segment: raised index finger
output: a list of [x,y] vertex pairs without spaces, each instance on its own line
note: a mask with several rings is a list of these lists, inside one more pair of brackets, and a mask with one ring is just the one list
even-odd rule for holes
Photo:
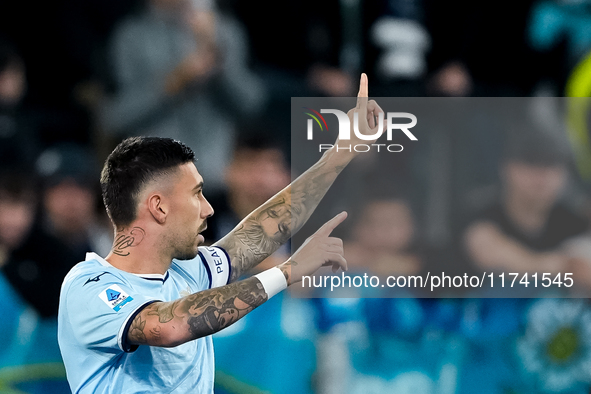
[[367,98],[368,96],[368,79],[366,74],[362,73],[361,75],[359,88],[358,97],[363,97]]
[[368,81],[367,76],[364,72],[361,75],[356,108],[357,111],[361,111],[361,112],[365,118],[366,109],[368,100]]
[[317,230],[316,234],[328,237],[335,228],[347,218],[347,212],[343,211],[327,222]]

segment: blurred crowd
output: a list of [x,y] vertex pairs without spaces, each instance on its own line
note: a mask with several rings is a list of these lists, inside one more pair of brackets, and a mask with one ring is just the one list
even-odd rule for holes
[[[591,8],[590,0],[538,0],[482,2],[422,0],[324,1],[277,2],[266,0],[59,0],[51,2],[0,2],[0,295],[4,305],[0,328],[5,344],[0,353],[0,393],[69,393],[56,339],[56,320],[59,290],[64,275],[90,251],[107,256],[114,233],[101,201],[99,179],[101,166],[109,152],[126,136],[153,135],[180,139],[196,151],[197,167],[205,180],[204,192],[215,210],[204,238],[213,243],[302,171],[289,165],[297,152],[290,148],[291,97],[355,97],[360,72],[368,73],[371,97],[578,97],[552,101],[537,111],[538,127],[517,122],[501,131],[485,111],[474,111],[472,126],[439,130],[436,124],[430,143],[402,154],[364,158],[343,173],[339,190],[360,197],[341,233],[351,270],[379,275],[412,275],[445,265],[462,272],[572,272],[582,295],[591,290],[591,126]],[[585,299],[491,298],[422,298],[425,294],[372,293],[370,298],[304,298],[284,292],[215,337],[218,393],[330,394],[419,393],[588,393],[591,386],[591,304]],[[388,169],[391,187],[359,195],[379,167]],[[262,270],[285,260],[291,251],[288,244],[256,268]],[[318,211],[329,212],[342,208],[329,195]],[[315,222],[300,232],[308,236]]]

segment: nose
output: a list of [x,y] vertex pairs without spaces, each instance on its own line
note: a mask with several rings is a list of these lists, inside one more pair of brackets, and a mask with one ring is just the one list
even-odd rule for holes
[[202,209],[202,216],[203,218],[207,218],[211,217],[214,213],[213,207],[205,197],[203,197],[204,203],[204,205]]

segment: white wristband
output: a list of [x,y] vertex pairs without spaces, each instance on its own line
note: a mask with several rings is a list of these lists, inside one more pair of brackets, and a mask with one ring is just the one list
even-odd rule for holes
[[282,271],[276,267],[275,267],[254,275],[261,283],[264,289],[267,294],[269,299],[278,293],[287,288],[287,282],[285,277]]

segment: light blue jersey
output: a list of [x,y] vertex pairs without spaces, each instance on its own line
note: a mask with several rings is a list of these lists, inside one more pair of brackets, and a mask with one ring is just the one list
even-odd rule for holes
[[119,270],[94,253],[88,253],[85,261],[76,265],[65,278],[61,291],[58,322],[58,339],[72,393],[213,393],[214,377],[214,357],[212,339],[208,336],[171,348],[144,346],[132,346],[126,341],[129,327],[137,313],[148,304],[157,301],[172,301],[190,294],[229,283],[231,269],[228,256],[223,249],[216,247],[199,247],[199,254],[195,259],[184,261],[173,260],[171,266],[165,275],[156,274],[146,275],[133,274]]

